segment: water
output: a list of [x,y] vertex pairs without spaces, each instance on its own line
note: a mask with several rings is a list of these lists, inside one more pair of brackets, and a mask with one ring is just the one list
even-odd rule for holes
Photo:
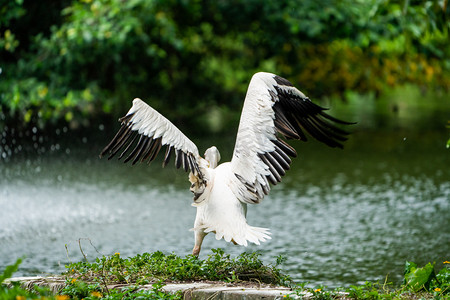
[[[212,248],[222,248],[233,256],[245,251],[260,251],[264,262],[275,263],[275,256],[282,255],[288,259],[281,267],[298,282],[309,282],[308,287],[322,284],[330,287],[345,286],[373,281],[401,283],[404,263],[408,260],[421,264],[435,261],[437,270],[442,267],[442,261],[450,259],[450,151],[444,147],[448,134],[444,131],[419,132],[395,131],[378,132],[365,130],[353,133],[344,150],[330,149],[317,143],[293,143],[300,154],[282,183],[273,188],[270,195],[259,205],[249,206],[248,224],[270,228],[273,239],[259,246],[240,247],[206,236],[200,257],[206,257]],[[191,231],[195,215],[186,173],[171,167],[162,170],[159,164],[129,166],[117,161],[96,158],[103,144],[84,138],[79,145],[69,148],[58,144],[39,154],[20,154],[0,163],[0,271],[21,256],[26,257],[15,276],[28,276],[64,272],[64,264],[81,260],[84,254],[90,259],[119,252],[124,256],[159,250],[184,256],[192,251],[194,237]],[[211,144],[218,145],[224,159],[230,158],[234,137],[200,141],[202,152]]]

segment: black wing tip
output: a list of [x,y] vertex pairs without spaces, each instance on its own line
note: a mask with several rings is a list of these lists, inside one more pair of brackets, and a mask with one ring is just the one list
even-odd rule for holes
[[[139,133],[136,129],[133,129],[133,123],[131,120],[135,113],[130,113],[118,119],[121,124],[120,128],[114,137],[106,147],[100,152],[99,157],[100,159],[107,155],[109,160],[113,158],[121,150],[121,154],[117,157],[119,161],[125,156],[124,163],[131,161],[132,166],[133,165],[147,161],[149,165],[156,157],[163,146],[167,145],[165,156],[161,166],[164,167],[169,163],[172,152],[175,152],[175,165],[177,169],[182,168],[186,171],[197,172],[199,174],[200,170],[194,154],[189,151],[185,152],[180,149],[176,149],[173,145],[167,144],[162,145],[162,136],[155,138],[155,135],[148,135],[143,133]],[[136,142],[137,137],[139,137],[138,141]]]
[[273,79],[275,80],[277,84],[284,86],[294,87],[294,85],[288,80],[278,75],[274,75]]
[[[321,115],[325,118],[336,123],[344,125],[354,125],[358,123],[356,122],[350,122],[339,119],[328,114],[323,111],[319,114]],[[324,110],[329,110],[326,108],[324,108]]]
[[276,120],[275,125],[278,132],[286,138],[291,139],[293,138],[299,140],[306,141],[306,135],[302,132],[305,131],[317,140],[331,147],[343,148],[342,142],[347,140],[346,136],[350,134],[347,130],[341,129],[340,125],[347,126],[357,124],[354,122],[349,122],[341,120],[330,115],[325,112],[326,109],[314,103],[308,98],[300,98],[296,95],[289,95],[280,90],[279,93],[280,100],[274,104],[275,118]]
[[[120,155],[118,157],[118,161],[125,157],[124,162],[125,163],[132,161],[132,166],[139,162],[141,163],[149,158],[149,163],[154,160],[161,147],[161,137],[157,138],[138,133],[137,131],[132,130],[130,122],[123,122],[121,127],[115,136],[107,146],[103,149],[99,155],[100,159],[107,155],[109,160],[116,156],[117,153],[121,151]],[[135,142],[138,136],[139,138],[137,143]]]

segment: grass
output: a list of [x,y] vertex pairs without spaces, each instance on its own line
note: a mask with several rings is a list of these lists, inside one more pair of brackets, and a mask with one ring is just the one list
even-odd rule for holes
[[173,254],[165,254],[159,251],[152,253],[146,253],[127,258],[122,258],[119,253],[109,256],[98,257],[93,263],[85,262],[73,263],[66,266],[67,270],[66,276],[87,281],[95,281],[100,279],[102,284],[106,285],[115,283],[138,284],[146,284],[157,281],[202,281],[200,280],[233,282],[246,281],[253,281],[277,285],[282,285],[290,282],[290,278],[282,273],[277,267],[283,260],[278,258],[276,264],[267,266],[260,260],[258,252],[250,253],[245,252],[234,258],[227,254],[221,249],[213,249],[213,254],[209,255],[204,261],[190,254],[183,258]]
[[[66,285],[57,295],[53,295],[48,289],[36,288],[32,291],[28,291],[21,288],[18,283],[7,286],[2,283],[16,271],[21,262],[21,258],[13,265],[7,267],[0,276],[0,299],[10,300],[42,299],[57,300],[80,299],[90,300],[101,299],[117,300],[140,299],[182,299],[182,293],[168,294],[163,291],[163,286],[169,282],[204,281],[223,281],[231,283],[247,284],[254,282],[288,286],[292,288],[292,293],[283,297],[287,299],[302,299],[307,293],[311,299],[450,299],[450,262],[444,262],[445,267],[436,274],[433,263],[420,267],[412,262],[406,262],[404,282],[399,288],[387,283],[367,283],[360,286],[351,286],[347,288],[329,289],[323,286],[311,288],[306,287],[307,283],[298,284],[294,282],[277,267],[284,261],[283,257],[278,257],[273,265],[264,265],[260,259],[258,253],[244,253],[234,258],[220,249],[214,249],[212,254],[203,260],[188,254],[185,258],[172,254],[165,254],[161,252],[147,253],[127,258],[122,258],[119,253],[109,256],[103,256],[92,262],[87,261],[70,264],[66,266],[67,270],[63,275],[66,279]],[[146,290],[139,289],[144,285],[151,285],[152,289]],[[110,287],[118,284],[125,284],[119,289]]]

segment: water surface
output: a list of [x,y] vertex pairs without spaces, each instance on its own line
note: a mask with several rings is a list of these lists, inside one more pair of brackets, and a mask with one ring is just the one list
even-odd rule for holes
[[[321,284],[331,287],[359,284],[365,281],[391,281],[397,284],[401,282],[404,264],[407,259],[422,264],[435,261],[438,269],[442,267],[442,261],[450,259],[450,152],[444,146],[447,137],[445,132],[355,131],[344,150],[332,149],[317,143],[293,143],[299,154],[283,182],[274,187],[261,204],[249,206],[248,221],[252,226],[270,227],[273,239],[259,246],[240,247],[206,236],[201,257],[206,257],[212,248],[222,248],[233,256],[245,251],[260,251],[264,262],[275,263],[275,256],[282,255],[288,259],[282,267],[297,282],[309,282],[309,287]],[[143,165],[130,166],[114,160],[97,159],[103,143],[85,138],[78,146],[70,148],[59,144],[40,154],[21,154],[0,163],[0,270],[22,256],[26,257],[16,275],[37,275],[63,272],[65,263],[82,260],[82,252],[90,259],[119,252],[123,257],[158,250],[183,256],[191,252],[194,240],[192,228],[195,215],[186,173],[171,167],[162,170],[158,161],[149,166]],[[213,144],[218,145],[224,159],[229,160],[233,146],[234,137],[214,139],[194,139],[199,145],[200,151]]]

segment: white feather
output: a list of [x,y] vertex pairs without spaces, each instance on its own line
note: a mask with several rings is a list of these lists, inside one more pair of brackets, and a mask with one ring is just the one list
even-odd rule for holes
[[133,123],[133,130],[139,133],[150,137],[154,136],[154,138],[162,137],[162,145],[171,145],[176,149],[182,150],[184,152],[192,153],[197,156],[199,156],[198,150],[195,144],[190,140],[174,125],[162,115],[140,99],[137,98],[133,100],[133,105],[127,114],[127,115],[134,114],[130,121]]
[[[269,173],[267,165],[259,158],[258,154],[274,151],[274,146],[271,141],[275,139],[276,130],[274,123],[275,114],[272,108],[274,104],[269,91],[273,93],[277,93],[272,86],[276,85],[273,74],[260,72],[253,76],[249,85],[242,112],[235,145],[233,156],[231,163],[233,172],[241,176],[245,181],[258,187],[264,184],[270,190],[266,177]],[[240,180],[234,180],[233,191],[240,201],[251,203],[256,203],[262,200],[263,194],[259,195],[251,194]]]

